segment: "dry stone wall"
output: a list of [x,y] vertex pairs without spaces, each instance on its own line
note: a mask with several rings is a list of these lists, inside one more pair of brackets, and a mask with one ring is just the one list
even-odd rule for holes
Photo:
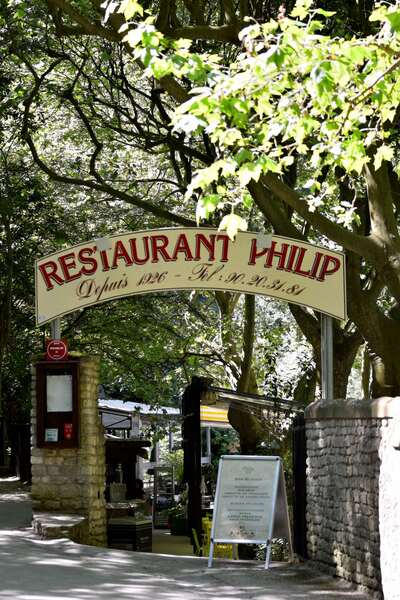
[[32,498],[34,513],[43,512],[51,512],[80,514],[86,517],[84,542],[93,545],[106,545],[106,516],[104,496],[105,476],[105,457],[104,434],[98,412],[98,361],[94,358],[81,358],[79,367],[80,397],[80,444],[78,448],[37,448],[36,443],[36,378],[35,367],[32,371]]
[[349,421],[344,420],[338,423],[330,421],[319,421],[307,424],[307,509],[308,551],[310,559],[326,565],[334,574],[356,583],[376,590],[380,589],[379,515],[378,511],[379,489],[379,461],[378,452],[380,441],[380,425],[377,421],[364,423],[360,420]]
[[400,571],[398,567],[400,556],[400,452],[393,447],[393,431],[399,431],[393,415],[397,407],[392,399],[381,399],[373,402],[350,402],[338,401],[328,404],[314,403],[306,412],[307,460],[307,541],[309,558],[320,568],[368,590],[377,598],[388,600],[400,600]]

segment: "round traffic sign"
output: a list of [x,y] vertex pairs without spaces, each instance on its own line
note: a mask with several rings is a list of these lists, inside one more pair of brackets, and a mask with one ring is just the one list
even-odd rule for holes
[[63,340],[53,340],[48,341],[47,348],[47,360],[63,360],[67,358],[68,352],[68,348],[66,342]]

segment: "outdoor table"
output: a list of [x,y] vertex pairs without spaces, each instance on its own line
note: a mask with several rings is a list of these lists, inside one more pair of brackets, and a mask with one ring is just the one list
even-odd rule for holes
[[139,519],[134,517],[126,516],[124,517],[117,517],[109,519],[107,527],[108,541],[109,545],[115,544],[116,545],[132,545],[132,551],[152,552],[152,521],[149,519]]

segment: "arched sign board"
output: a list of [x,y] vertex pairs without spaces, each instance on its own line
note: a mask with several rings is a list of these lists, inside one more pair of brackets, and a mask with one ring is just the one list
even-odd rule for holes
[[274,456],[226,455],[220,458],[211,533],[211,539],[208,566],[212,566],[214,547],[215,543],[236,544],[266,544],[266,552],[265,569],[269,567],[272,538],[283,538],[287,540],[289,548],[289,558],[293,559],[293,554],[285,483],[281,459]]
[[297,240],[274,235],[266,248],[254,232],[239,232],[233,242],[225,233],[209,228],[169,228],[120,234],[75,245],[37,260],[35,271],[37,324],[42,325],[71,312],[107,301],[132,295],[172,290],[218,290],[265,295],[306,306],[339,319],[346,319],[345,254]]

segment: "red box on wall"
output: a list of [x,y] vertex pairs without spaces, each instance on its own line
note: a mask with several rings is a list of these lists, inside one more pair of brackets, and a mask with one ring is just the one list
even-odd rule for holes
[[71,440],[73,436],[73,424],[71,423],[64,423],[64,430],[63,432],[65,441],[66,440]]

